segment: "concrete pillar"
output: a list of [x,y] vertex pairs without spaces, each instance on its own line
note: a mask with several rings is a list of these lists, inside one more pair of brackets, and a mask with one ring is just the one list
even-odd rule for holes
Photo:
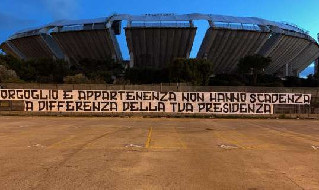
[[286,63],[285,68],[285,75],[283,76],[289,76],[289,65],[290,64]]
[[319,74],[319,58],[315,60],[314,74]]

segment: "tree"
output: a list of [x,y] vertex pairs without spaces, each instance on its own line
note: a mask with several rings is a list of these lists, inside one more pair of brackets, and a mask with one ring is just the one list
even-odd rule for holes
[[253,85],[256,85],[257,83],[257,79],[258,75],[263,73],[265,68],[267,68],[270,64],[272,61],[270,57],[263,57],[262,55],[256,54],[254,55],[249,55],[240,59],[239,62],[238,66],[238,70],[244,75],[252,75],[253,79]]
[[210,75],[212,74],[213,70],[213,65],[209,60],[203,59],[190,59],[178,58],[173,61],[172,64],[170,64],[168,68],[169,72],[169,78],[171,82],[189,82],[193,84],[194,85],[208,85]]
[[124,68],[122,64],[118,62],[111,58],[108,58],[104,60],[84,59],[79,61],[79,63],[76,68],[75,74],[79,73],[83,73],[89,80],[94,81],[103,81],[107,83],[113,83],[114,79],[124,73]]
[[88,83],[90,82],[87,77],[82,74],[77,74],[73,76],[68,76],[64,77],[64,83],[71,84],[83,84]]
[[7,69],[8,68],[4,65],[1,65],[0,63],[0,82],[20,82],[20,80],[15,71]]

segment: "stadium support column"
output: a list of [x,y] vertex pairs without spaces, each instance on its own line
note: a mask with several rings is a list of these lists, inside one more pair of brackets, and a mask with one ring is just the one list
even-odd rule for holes
[[284,74],[285,77],[289,76],[289,65],[290,64],[286,63],[285,68],[285,76]]
[[116,35],[112,27],[112,24],[108,23],[106,24],[108,25],[106,25],[108,29],[111,41],[113,45],[114,49],[115,52],[112,54],[112,58],[116,60],[117,61],[122,61],[122,56],[119,46],[118,42],[116,38]]
[[41,34],[40,36],[41,38],[45,43],[50,50],[53,54],[54,55],[53,57],[57,59],[65,59],[65,56],[63,52],[58,45],[50,35],[45,34]]
[[319,58],[315,60],[314,73],[315,74],[319,74]]
[[[14,44],[9,41],[6,41],[5,44],[12,52],[22,60],[26,58],[24,54],[15,47]],[[6,50],[5,52],[7,53]]]

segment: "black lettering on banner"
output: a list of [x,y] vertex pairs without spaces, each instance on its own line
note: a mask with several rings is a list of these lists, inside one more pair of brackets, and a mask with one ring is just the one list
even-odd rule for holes
[[136,106],[138,106],[138,102],[130,102],[130,111],[138,111],[138,107]]
[[243,113],[241,114],[246,113],[247,113],[247,104],[245,103],[240,103],[240,113]]
[[255,113],[255,104],[247,104],[247,113]]
[[207,103],[206,106],[206,112],[214,112],[212,111],[213,105],[213,103]]
[[216,93],[210,93],[210,97],[209,101],[212,102],[216,102],[217,98],[216,100]]
[[207,113],[206,107],[206,103],[198,103],[198,111],[201,112],[203,111],[201,110],[205,110]]
[[174,92],[169,92],[169,101],[176,101],[177,100],[176,95],[176,93]]
[[[69,100],[73,99],[73,95],[71,94],[72,92],[72,90],[64,90],[63,93],[63,99],[65,100]],[[79,96],[79,100],[81,100],[80,95],[81,92],[84,92],[82,91],[80,92],[80,91],[78,91],[79,95],[78,98]],[[85,96],[84,97],[85,99]]]
[[[0,91],[0,100],[25,100],[25,111],[45,111],[74,112],[78,111],[91,112],[119,112],[167,112],[192,113],[196,112],[200,113],[245,114],[272,114],[274,104],[311,104],[311,95],[298,93],[254,93],[232,92],[166,92],[144,91],[114,91],[82,90],[64,90],[42,90],[28,89],[22,90],[4,89]],[[118,108],[118,102],[123,106],[119,106],[120,110]],[[77,94],[73,98],[73,92]],[[169,105],[166,109],[165,105]]]
[[109,93],[108,91],[102,91],[102,100],[104,101],[105,100],[109,100],[109,96],[110,98]]
[[82,104],[83,106],[83,102],[81,101],[76,101],[75,104],[75,111],[83,111]]
[[86,91],[87,99],[87,100],[91,100],[89,99],[92,98],[94,95],[93,91]]
[[177,103],[177,112],[193,112],[194,109],[192,103]]
[[31,96],[33,100],[39,99],[39,97],[38,90],[31,90]]
[[217,102],[225,102],[225,94],[223,93],[217,93]]
[[263,113],[263,104],[256,104],[256,113],[260,114]]
[[114,100],[113,101],[115,100],[116,102],[117,98],[117,92],[115,91],[111,91],[110,94],[110,100]]
[[311,102],[311,97],[307,94],[305,94],[304,97],[304,102],[302,103],[306,104],[310,104]]
[[[83,110],[87,112],[90,111],[91,111],[91,102],[89,101],[84,101],[83,104]],[[93,92],[92,95],[91,97],[93,97]]]
[[61,109],[64,110],[61,108],[64,108],[65,102],[66,101],[58,101],[58,105],[57,106],[59,112]]
[[287,95],[287,103],[292,104],[290,103],[294,103],[295,99],[295,95],[294,94],[292,95]]
[[2,100],[6,100],[8,95],[8,91],[6,90],[1,90],[1,98]]
[[272,94],[272,102],[270,103],[274,103],[273,104],[278,102],[279,96],[278,94]]
[[66,110],[67,112],[71,112],[75,111],[74,102],[75,101],[66,101]]
[[264,104],[264,113],[267,114],[273,114],[272,105],[268,104]]
[[222,112],[221,108],[219,107],[223,104],[219,103],[214,103],[213,106],[214,104],[213,109],[213,110],[215,113],[219,113]]
[[239,110],[239,103],[233,103],[235,104],[231,104],[231,111],[229,112],[233,113],[237,113]]
[[294,103],[299,104],[303,103],[302,102],[302,94],[295,94],[295,96],[296,98]]
[[176,107],[177,103],[175,102],[171,102],[170,104],[172,107],[172,112],[176,112]]
[[177,106],[178,104],[177,109],[178,107],[178,112],[184,112],[186,110],[186,106],[185,103],[178,103]]
[[129,102],[123,102],[123,107],[122,105],[123,108],[124,113],[125,112],[129,110]]
[[101,91],[95,91],[94,94],[94,100],[96,100],[101,97],[102,94]]
[[38,101],[38,111],[48,111],[47,108],[47,101]]
[[34,108],[33,103],[34,102],[29,101],[25,101],[25,111],[34,111],[33,108]]
[[8,99],[12,100],[10,99],[14,100],[15,98],[15,90],[9,90],[8,93],[9,93],[8,98]]
[[30,100],[31,95],[29,94],[31,94],[30,91],[31,90],[24,90],[24,99],[28,100],[29,98]]
[[103,104],[103,102],[92,102],[92,110],[93,112],[97,112],[102,111],[101,108],[101,104]]
[[23,100],[24,98],[23,94],[23,90],[16,90],[16,96],[18,100]]
[[224,104],[223,105],[223,113],[228,114],[230,111],[229,106],[230,105],[226,103]]
[[151,92],[143,92],[143,100],[151,100]]
[[165,107],[165,103],[163,102],[159,102],[158,105],[158,111],[161,112],[165,112],[166,111]]
[[118,94],[120,95],[120,99],[121,101],[124,100],[123,94],[125,94],[125,91],[119,91]]
[[265,102],[264,95],[265,94],[257,94],[258,103],[262,103]]
[[58,100],[59,98],[59,97],[58,93],[59,95],[58,90],[52,90],[51,96],[50,97],[54,100]]
[[54,110],[52,109],[55,108],[56,106],[57,101],[48,101],[49,104],[48,109],[50,111]]
[[143,103],[144,102],[139,102],[139,111],[144,112],[149,111],[151,106],[149,102],[149,106],[145,106],[144,108]]
[[[39,90],[39,99],[42,100],[46,100],[51,96],[47,94],[46,93],[46,96],[43,90]],[[50,95],[50,90],[49,93]]]
[[161,96],[160,101],[168,101],[168,98],[167,97],[168,93],[166,92],[161,92]]
[[271,96],[270,94],[264,94],[265,98],[265,103],[272,103]]
[[[78,90],[78,100],[86,100],[86,95],[85,91],[81,90]],[[63,95],[63,99],[66,99],[64,97]]]
[[279,94],[279,103],[282,104],[286,103],[286,95],[284,94]]
[[[240,94],[238,93],[230,93],[232,96],[230,99],[232,100],[229,102],[240,102]],[[226,95],[226,97],[227,97],[229,93],[225,93]],[[224,99],[228,100],[226,98]],[[224,101],[227,102],[229,101]]]
[[254,94],[250,94],[250,101],[248,102],[252,103],[256,103],[257,99],[256,101],[256,96],[258,95]]
[[109,111],[109,102],[101,102],[101,110],[102,112],[106,112]]
[[148,102],[148,106],[144,107],[146,108],[147,107],[149,108],[145,111],[152,112],[158,112],[159,108],[159,104],[163,102],[157,102],[157,105],[153,105],[153,103],[148,101],[147,104]]
[[192,93],[193,92],[189,93],[182,93],[182,101],[193,102],[203,102],[204,100],[204,93],[200,93],[196,92]]
[[138,92],[136,92],[135,95],[135,99],[133,100],[138,101],[143,100],[143,96],[142,93]]
[[246,102],[247,96],[247,94],[245,93],[240,93],[240,96],[241,102]]
[[191,114],[194,110],[192,103],[186,103],[186,112],[191,112]]
[[153,101],[156,100],[158,101],[159,100],[160,92],[152,92],[151,100]]
[[117,102],[110,102],[110,111],[115,112],[119,111],[118,110],[118,107]]

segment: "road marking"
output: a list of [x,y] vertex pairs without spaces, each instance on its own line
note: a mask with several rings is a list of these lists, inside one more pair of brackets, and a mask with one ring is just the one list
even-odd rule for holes
[[147,140],[145,144],[145,148],[149,148],[150,147],[151,139],[152,131],[152,127],[150,127],[148,134]]
[[239,142],[232,138],[233,139],[229,138],[228,138],[221,134],[222,133],[217,131],[214,133],[216,137],[225,142],[226,143],[227,142],[228,144],[232,144],[242,149],[246,149],[247,148],[241,145],[240,144]]

